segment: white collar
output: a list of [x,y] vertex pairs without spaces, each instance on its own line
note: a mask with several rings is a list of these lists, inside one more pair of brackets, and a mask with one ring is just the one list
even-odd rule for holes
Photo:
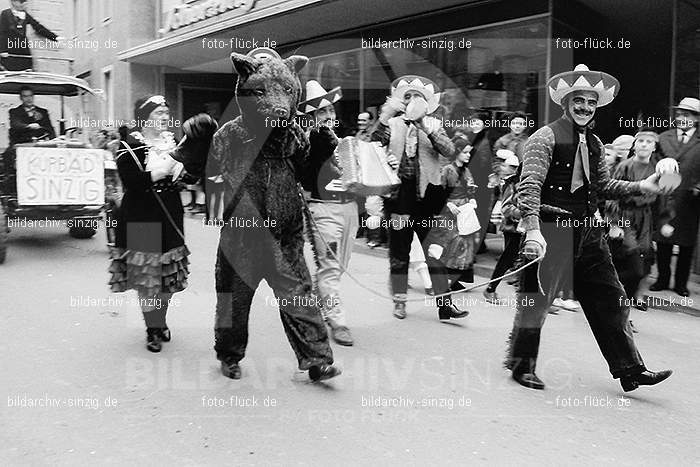
[[13,9],[11,9],[11,10],[14,15],[15,16],[22,20],[26,19],[26,12]]
[[689,138],[694,134],[695,128],[696,127],[692,127],[692,128],[686,130],[680,129],[682,128],[677,128],[677,135],[680,137],[685,130],[685,133],[688,137]]

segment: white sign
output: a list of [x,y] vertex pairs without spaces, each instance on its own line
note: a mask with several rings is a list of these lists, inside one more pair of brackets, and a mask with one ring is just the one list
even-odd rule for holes
[[19,205],[104,205],[104,150],[96,149],[23,147],[17,147],[17,189]]

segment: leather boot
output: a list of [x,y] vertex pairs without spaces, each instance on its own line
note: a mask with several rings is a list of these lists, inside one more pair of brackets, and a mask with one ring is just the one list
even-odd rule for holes
[[156,353],[161,351],[162,347],[160,333],[160,328],[147,328],[147,341],[146,348],[150,351]]
[[635,375],[620,378],[620,382],[622,387],[625,392],[628,392],[636,389],[640,386],[645,385],[651,386],[659,383],[671,376],[673,370],[665,370],[658,372],[653,372],[645,370]]
[[465,310],[461,310],[455,306],[452,302],[451,297],[447,296],[445,297],[438,298],[438,303],[440,304],[438,308],[438,316],[440,320],[445,320],[453,318],[463,318],[469,315],[469,311]]
[[535,373],[536,363],[538,353],[541,329],[537,328],[514,328],[511,335],[511,351],[509,359],[506,363],[507,368],[512,369],[512,378],[523,386],[533,389],[542,390],[546,387]]
[[320,365],[314,365],[309,368],[309,378],[314,382],[326,380],[338,376],[343,372],[339,368],[329,364],[322,364]]
[[241,379],[241,369],[237,361],[221,361],[221,370],[223,375],[231,379]]

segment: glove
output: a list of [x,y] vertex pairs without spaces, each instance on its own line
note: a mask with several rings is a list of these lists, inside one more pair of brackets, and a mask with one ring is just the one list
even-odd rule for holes
[[428,256],[435,259],[440,259],[441,256],[443,251],[444,251],[443,247],[437,244],[430,244],[428,248]]
[[546,252],[546,241],[539,230],[530,230],[526,232],[522,253],[528,260],[533,260],[544,255]]
[[185,136],[171,154],[174,159],[184,164],[185,169],[188,173],[198,177],[203,174],[210,145],[214,134],[218,128],[218,125],[214,119],[206,114],[202,113],[194,116],[185,121],[183,125],[183,131]]
[[624,231],[619,227],[614,225],[610,227],[609,232],[609,236],[611,239],[615,239],[623,237],[624,233]]
[[660,174],[669,173],[679,173],[679,168],[678,164],[676,160],[672,158],[663,158],[656,164],[655,171]]
[[190,140],[210,140],[215,132],[218,130],[218,123],[210,116],[204,113],[200,113],[186,120],[183,125],[183,132]]
[[382,123],[386,124],[390,118],[394,117],[397,114],[406,110],[406,107],[401,100],[391,96],[387,98],[387,99],[384,105],[382,106],[379,119]]

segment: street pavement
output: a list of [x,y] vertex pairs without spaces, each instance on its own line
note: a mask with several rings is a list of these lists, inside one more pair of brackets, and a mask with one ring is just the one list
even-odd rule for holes
[[296,367],[268,286],[262,282],[253,302],[247,358],[242,361],[243,378],[237,382],[222,377],[213,351],[214,263],[219,231],[202,225],[201,218],[187,217],[185,226],[191,255],[190,286],[176,296],[167,317],[174,339],[157,355],[145,350],[145,333],[134,293],[110,294],[107,287],[108,255],[103,231],[89,241],[72,239],[60,228],[13,230],[6,263],[0,266],[0,351],[3,355],[0,382],[0,464],[5,465],[123,465],[127,464],[234,465],[696,465],[700,399],[697,357],[700,353],[700,320],[693,315],[657,310],[631,313],[638,331],[634,336],[649,369],[674,368],[675,374],[661,385],[625,393],[610,376],[582,313],[564,312],[549,316],[543,331],[538,373],[548,386],[544,391],[528,390],[511,381],[501,364],[513,316],[513,288],[504,283],[498,288],[504,299],[500,306],[483,303],[480,289],[454,298],[472,313],[465,319],[440,322],[434,307],[424,304],[420,279],[412,275],[408,316],[404,321],[393,319],[387,294],[388,260],[379,252],[357,246],[349,271],[362,285],[345,276],[342,283],[343,299],[356,342],[355,347],[334,346],[335,357],[344,374],[325,383],[313,384]]

